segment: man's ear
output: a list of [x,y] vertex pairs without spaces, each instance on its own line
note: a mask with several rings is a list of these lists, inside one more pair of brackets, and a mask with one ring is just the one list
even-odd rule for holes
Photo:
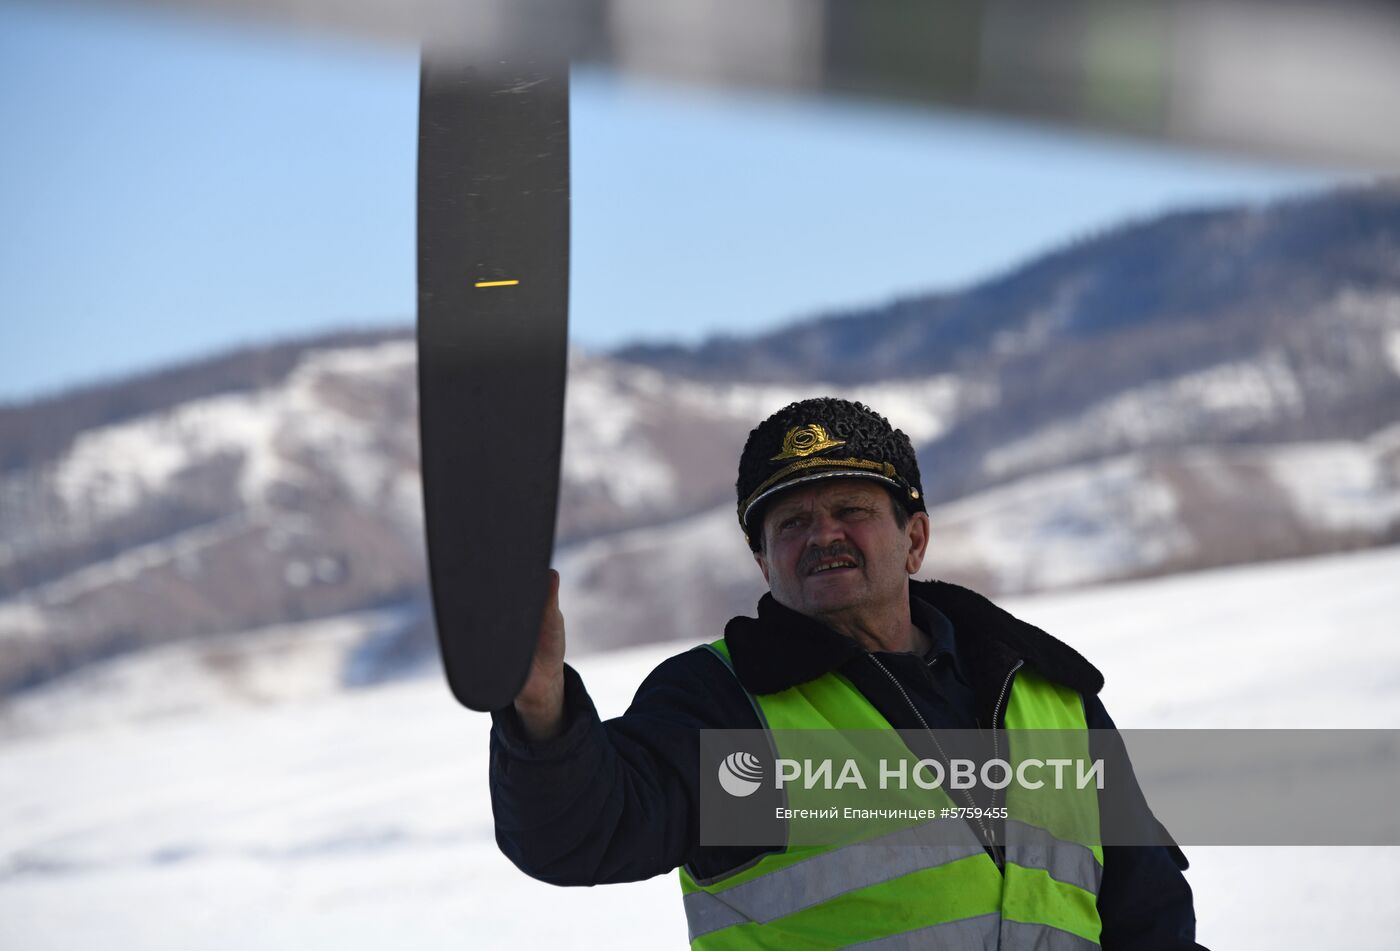
[[761,550],[753,553],[755,561],[763,575],[766,584],[769,582],[769,573],[768,566],[765,555]]
[[912,514],[906,529],[910,545],[906,561],[906,573],[912,575],[918,572],[924,559],[930,539],[930,520],[928,515],[922,511]]

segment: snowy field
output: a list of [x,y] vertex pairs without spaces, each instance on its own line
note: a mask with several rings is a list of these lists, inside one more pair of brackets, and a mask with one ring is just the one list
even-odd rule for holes
[[[33,696],[4,712],[0,742],[0,949],[281,949],[667,948],[685,946],[677,882],[670,875],[635,885],[563,890],[532,882],[496,851],[486,785],[487,717],[458,709],[437,677],[350,692],[329,688],[327,650],[266,658],[253,682],[283,686],[250,692],[167,649]],[[1105,671],[1105,703],[1121,727],[1400,727],[1400,548],[1016,600],[1011,610],[1071,642]],[[1400,848],[1189,848],[1202,942],[1214,948],[1400,949]],[[644,673],[676,646],[583,657],[577,664],[605,716],[621,712]],[[349,635],[326,626],[315,635],[324,646]],[[237,661],[258,671],[257,656]]]

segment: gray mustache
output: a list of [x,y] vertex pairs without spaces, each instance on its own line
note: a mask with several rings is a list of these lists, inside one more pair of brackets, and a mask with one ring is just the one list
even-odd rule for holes
[[863,567],[864,561],[860,553],[852,547],[846,544],[839,542],[827,547],[809,549],[804,555],[799,567],[803,574],[808,573],[823,561],[838,557],[849,557],[859,567]]

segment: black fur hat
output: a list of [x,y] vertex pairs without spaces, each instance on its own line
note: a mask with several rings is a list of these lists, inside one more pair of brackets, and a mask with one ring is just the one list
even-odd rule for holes
[[776,493],[798,484],[829,477],[858,477],[880,481],[892,488],[894,497],[908,513],[926,511],[917,461],[909,438],[864,404],[833,398],[815,398],[789,404],[752,429],[741,456],[737,481],[738,519],[751,545],[761,527],[763,505]]

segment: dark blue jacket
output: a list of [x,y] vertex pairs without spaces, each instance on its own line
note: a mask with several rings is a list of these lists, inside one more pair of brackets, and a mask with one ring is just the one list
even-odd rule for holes
[[[493,713],[490,780],[498,843],[504,854],[531,877],[563,886],[643,880],[688,863],[696,877],[708,877],[739,866],[766,850],[758,847],[702,847],[698,845],[699,731],[705,729],[757,729],[761,726],[743,687],[754,694],[774,692],[836,670],[846,675],[895,728],[919,730],[919,715],[933,729],[990,727],[1011,670],[1021,661],[1049,679],[1077,690],[1083,696],[1090,729],[1114,728],[1098,696],[1103,676],[1073,649],[966,589],[940,582],[911,582],[911,609],[915,622],[933,638],[932,656],[874,654],[899,682],[900,690],[857,642],[764,596],[756,618],[734,618],[724,633],[735,669],[732,675],[713,653],[700,647],[665,660],[646,678],[623,716],[602,723],[576,671],[566,666],[566,728],[561,735],[541,744],[528,742],[511,707]],[[1175,846],[1104,846],[1104,870],[1098,901],[1104,949],[1197,949],[1192,894],[1182,874],[1187,860]],[[1154,824],[1144,801],[1139,810]]]

